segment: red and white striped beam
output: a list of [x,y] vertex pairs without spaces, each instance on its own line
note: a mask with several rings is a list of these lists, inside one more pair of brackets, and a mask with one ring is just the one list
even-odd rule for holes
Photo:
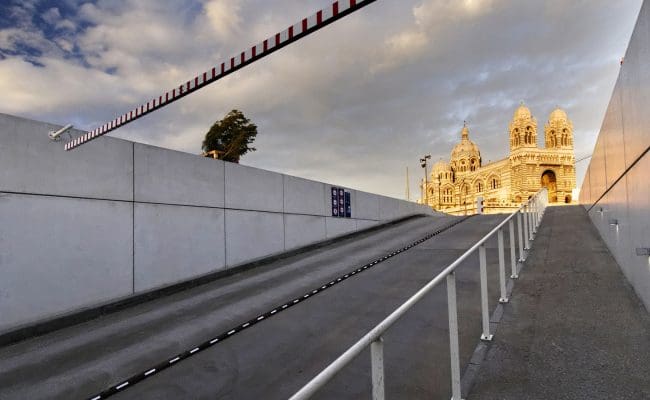
[[99,127],[76,138],[65,144],[65,150],[71,150],[144,116],[212,83],[312,33],[376,1],[377,0],[342,0],[333,2],[331,6],[321,10],[267,39],[262,42],[219,64],[165,93]]

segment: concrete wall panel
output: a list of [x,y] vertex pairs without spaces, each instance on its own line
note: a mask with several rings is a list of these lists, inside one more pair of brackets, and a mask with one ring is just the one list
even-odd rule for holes
[[132,288],[132,207],[130,203],[120,202],[9,194],[0,194],[0,288],[0,331],[22,324],[57,315],[131,294]]
[[284,222],[282,214],[264,212],[233,210],[226,210],[225,230],[226,234],[226,262],[228,267],[283,251],[284,247]]
[[380,223],[376,221],[366,220],[357,220],[356,228],[357,230],[361,230],[372,227]]
[[285,251],[327,239],[325,217],[321,216],[302,215],[298,215],[284,214],[285,238]]
[[589,170],[587,170],[585,174],[580,192],[579,199],[580,203],[583,204],[590,204],[592,203],[591,198],[591,192],[590,179]]
[[629,254],[630,258],[629,267],[632,272],[633,280],[631,281],[636,290],[650,311],[650,257],[636,255],[636,248],[650,248],[650,184],[647,177],[648,171],[650,171],[650,154],[646,154],[627,175],[628,211],[630,226],[630,234],[629,238],[630,246]]
[[136,293],[172,284],[225,268],[224,211],[219,209],[136,203],[134,228],[135,234],[135,277],[134,284]]
[[283,175],[276,173],[233,163],[225,162],[225,208],[263,211],[282,212],[284,204],[283,197]]
[[603,142],[603,146],[606,162],[606,175],[607,187],[610,187],[616,179],[622,175],[626,168],[625,153],[623,144],[625,137],[623,128],[621,102],[620,101],[620,92],[615,89],[614,93],[610,101],[600,132],[600,137]]
[[621,82],[620,95],[622,99],[622,106],[624,111],[623,122],[625,130],[625,149],[627,165],[634,161],[650,144],[650,136],[647,131],[650,126],[650,113],[648,113],[648,104],[650,104],[650,63],[650,22],[650,4],[644,4],[641,9],[640,14],[624,59],[624,63],[621,69],[619,80]]
[[357,221],[353,219],[342,218],[326,217],[326,228],[327,238],[331,238],[355,231],[357,228]]
[[379,196],[369,193],[361,191],[355,191],[355,204],[353,210],[353,217],[358,219],[375,220],[380,220],[379,209]]
[[332,185],[108,137],[102,137],[70,152],[63,151],[63,142],[51,142],[46,134],[58,126],[0,114],[0,271],[4,274],[0,284],[0,330],[117,300],[129,295],[174,284],[212,272],[372,226],[380,222],[428,210],[424,206],[346,188],[351,194],[353,218],[331,218],[331,190]]
[[591,180],[591,197],[596,201],[605,191],[607,187],[607,181],[606,162],[604,148],[604,138],[598,138],[591,160],[589,168]]
[[379,216],[381,221],[385,221],[394,219],[400,216],[399,212],[400,212],[399,200],[392,198],[383,196],[379,196]]
[[224,162],[190,154],[136,143],[134,148],[135,156],[135,201],[217,207],[224,207]]
[[[644,3],[631,39],[603,124],[582,188],[586,195],[581,197],[581,201],[587,208],[591,207],[589,216],[626,276],[646,306],[650,311],[650,257],[636,255],[636,248],[650,248],[650,182],[647,178],[647,172],[650,168],[650,155],[646,152],[642,159],[638,158],[650,147],[650,113],[646,112],[650,100],[650,71],[647,67],[650,61],[650,3]],[[623,177],[626,168],[631,168]],[[615,219],[619,225],[611,224]]]
[[62,141],[54,142],[47,137],[48,132],[60,128],[59,126],[2,114],[0,114],[0,191],[40,194],[48,194],[116,200],[133,200],[133,146],[131,142],[108,137],[103,137],[88,143],[78,150],[70,151],[64,150]]
[[331,210],[329,204],[329,200],[326,201],[326,196],[329,192],[323,183],[285,175],[284,178],[284,213],[305,214],[323,216],[331,215]]
[[[631,277],[628,267],[629,245],[629,234],[630,222],[628,217],[627,202],[627,194],[626,179],[624,178],[607,193],[607,207],[606,220],[603,227],[603,236],[606,240],[608,246],[614,257],[621,267],[626,276],[630,279]],[[619,225],[612,225],[615,221]]]

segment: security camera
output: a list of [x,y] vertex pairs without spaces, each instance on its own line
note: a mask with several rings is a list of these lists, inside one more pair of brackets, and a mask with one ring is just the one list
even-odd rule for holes
[[73,128],[73,124],[69,124],[56,131],[50,131],[48,135],[51,140],[58,140],[59,136]]

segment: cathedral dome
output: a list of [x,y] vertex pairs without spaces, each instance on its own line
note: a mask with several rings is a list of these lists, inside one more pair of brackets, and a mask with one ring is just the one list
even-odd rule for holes
[[530,119],[532,116],[530,109],[522,103],[516,110],[513,117],[513,120],[517,120]]
[[450,167],[448,163],[442,160],[440,160],[434,164],[432,168],[432,173],[435,172],[445,172],[450,170]]
[[557,108],[551,112],[549,116],[549,120],[550,122],[557,121],[566,122],[568,119],[566,112],[559,108]]
[[478,146],[469,139],[469,131],[465,123],[461,132],[461,142],[454,147],[451,154],[451,165],[455,172],[461,172],[472,171],[480,166],[480,152]]
[[440,160],[433,165],[431,172],[431,177],[433,180],[438,179],[443,180],[448,180],[452,179],[453,174],[450,166],[446,161]]

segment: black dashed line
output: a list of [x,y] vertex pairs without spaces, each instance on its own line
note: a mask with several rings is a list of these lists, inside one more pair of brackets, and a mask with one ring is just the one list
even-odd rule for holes
[[[396,255],[400,251],[396,251],[366,264],[362,267],[332,281],[327,284],[270,311],[260,315],[228,331],[217,336],[210,340],[193,347],[192,349],[179,354],[168,361],[164,361],[146,370],[146,372],[139,373],[122,382],[88,398],[88,400],[98,400],[107,398],[129,388],[142,381],[166,369],[179,362],[203,351],[228,338],[233,336],[237,333],[247,329],[260,322],[301,302],[311,296],[326,290],[356,274],[374,266]],[[410,244],[403,248],[403,252],[457,225],[471,217],[471,215],[454,222],[445,227],[425,236],[421,239]]]

